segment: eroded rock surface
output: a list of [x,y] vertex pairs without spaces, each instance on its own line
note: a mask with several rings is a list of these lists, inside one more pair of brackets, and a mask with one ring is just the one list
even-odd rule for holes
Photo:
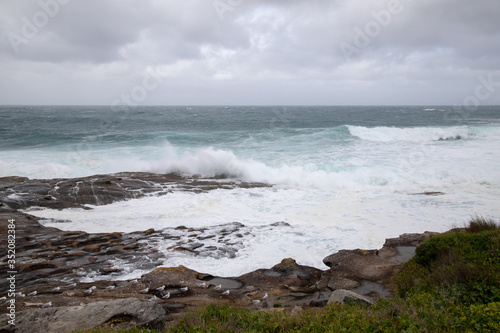
[[113,174],[67,179],[32,180],[24,177],[6,177],[0,178],[0,208],[7,209],[24,209],[35,206],[57,209],[72,208],[84,208],[88,205],[103,205],[128,199],[138,198],[148,195],[165,195],[175,190],[192,191],[197,193],[217,189],[231,189],[237,187],[245,188],[256,187],[269,187],[270,185],[259,183],[252,183],[220,178],[221,179],[188,178],[173,174],[135,173],[119,173]]

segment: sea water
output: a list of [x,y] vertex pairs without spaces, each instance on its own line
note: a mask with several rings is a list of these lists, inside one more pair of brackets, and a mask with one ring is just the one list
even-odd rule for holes
[[[270,267],[289,256],[301,264],[326,269],[322,261],[324,257],[341,249],[381,247],[385,239],[409,232],[442,231],[462,224],[475,214],[500,219],[500,106],[481,106],[473,109],[448,106],[335,107],[319,106],[160,106],[115,107],[105,106],[1,106],[0,111],[0,176],[21,176],[40,179],[77,177],[128,171],[163,173],[178,173],[185,176],[217,177],[222,182],[228,179],[267,183],[272,187],[223,189],[200,193],[177,191],[164,196],[152,196],[101,206],[92,206],[93,210],[69,209],[60,211],[47,209],[30,210],[31,214],[44,218],[47,225],[66,230],[83,230],[89,232],[128,232],[153,228],[167,232],[178,226],[211,228],[216,231],[220,224],[237,222],[245,226],[234,258],[203,256],[172,251],[167,240],[154,245],[165,254],[164,266],[184,265],[198,271],[225,276],[235,276],[260,268]],[[143,273],[131,268],[123,278],[136,277]],[[424,195],[423,192],[441,192],[441,195]]]

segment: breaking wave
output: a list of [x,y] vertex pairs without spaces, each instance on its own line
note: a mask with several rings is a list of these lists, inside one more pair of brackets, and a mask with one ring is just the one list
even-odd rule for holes
[[414,142],[448,140],[453,140],[468,139],[476,134],[472,128],[465,126],[441,128],[435,127],[398,128],[394,127],[376,127],[370,128],[362,126],[355,126],[347,125],[350,134],[363,140],[382,142],[407,141]]

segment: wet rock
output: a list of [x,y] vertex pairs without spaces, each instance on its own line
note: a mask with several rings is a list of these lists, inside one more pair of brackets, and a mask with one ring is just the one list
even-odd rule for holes
[[208,285],[208,288],[210,285],[215,286],[220,286],[221,290],[235,289],[239,289],[243,287],[243,283],[240,281],[236,279],[230,278],[225,278],[216,277],[212,278],[204,279]]
[[[7,221],[13,218],[16,222],[16,257],[18,264],[18,274],[17,278],[26,287],[37,284],[39,279],[44,278],[52,279],[54,282],[63,279],[75,280],[80,278],[80,275],[112,275],[118,272],[117,268],[110,269],[109,260],[119,259],[125,264],[135,264],[138,269],[153,269],[162,263],[163,255],[157,252],[148,244],[147,237],[154,237],[143,234],[134,239],[133,235],[116,233],[96,234],[90,234],[83,232],[64,232],[57,229],[44,227],[32,216],[18,212],[0,212],[0,228],[7,228]],[[0,275],[0,289],[6,287],[6,269]],[[133,251],[127,250],[119,245],[126,242]],[[146,242],[138,244],[141,236]],[[134,244],[129,243],[133,238]]]
[[192,244],[187,244],[182,246],[178,246],[173,249],[176,251],[184,251],[196,254],[199,252],[195,250],[197,249],[204,246],[204,244],[202,243],[190,243]]
[[411,194],[413,195],[417,195],[434,196],[445,195],[445,193],[437,191],[425,191],[427,192],[415,193]]
[[71,208],[87,208],[86,205],[103,205],[134,198],[138,198],[154,193],[158,195],[169,194],[171,185],[176,185],[176,190],[202,192],[218,189],[231,189],[237,187],[269,187],[269,185],[258,183],[248,183],[233,181],[223,183],[207,179],[199,179],[195,180],[174,174],[132,173],[117,173],[119,174],[99,175],[70,179],[31,180],[23,177],[6,177],[0,178],[0,209],[8,210],[17,209],[24,209],[35,206],[58,209]]
[[[15,333],[31,333],[35,327],[38,332],[72,332],[78,329],[91,329],[102,326],[118,328],[131,328],[134,326],[141,328],[158,329],[160,330],[164,328],[164,318],[165,312],[160,305],[150,302],[142,302],[134,298],[120,299],[108,302],[97,302],[76,306],[54,307],[24,310],[18,313],[16,317]],[[9,332],[9,326],[4,327],[0,327],[0,331],[4,332]]]
[[102,244],[91,244],[93,245],[89,245],[82,248],[84,252],[100,252]]
[[204,240],[212,238],[214,238],[217,236],[215,235],[206,235],[204,236],[197,236],[196,238],[200,240]]
[[270,269],[260,269],[243,275],[237,278],[239,280],[248,285],[252,285],[262,289],[272,285],[308,287],[316,282],[320,278],[323,271],[313,267],[298,265],[292,258],[287,258]]
[[150,235],[156,232],[155,231],[155,230],[151,228],[152,229],[148,229],[145,231],[144,232],[145,235]]
[[113,267],[103,267],[99,269],[100,272],[107,275],[113,273],[122,271],[121,270],[121,269]]
[[58,266],[54,264],[49,262],[41,262],[39,263],[33,263],[23,264],[19,264],[18,267],[19,272],[27,272],[49,268],[55,268]]

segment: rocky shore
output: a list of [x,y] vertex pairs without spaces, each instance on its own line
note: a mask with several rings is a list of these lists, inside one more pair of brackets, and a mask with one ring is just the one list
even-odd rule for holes
[[[0,332],[30,332],[35,326],[39,331],[54,332],[70,332],[78,328],[89,328],[101,325],[119,327],[133,325],[158,329],[194,308],[215,303],[258,310],[277,309],[294,313],[305,307],[324,307],[330,300],[341,301],[345,298],[359,295],[359,300],[367,303],[392,296],[391,278],[400,265],[411,257],[418,245],[435,233],[407,234],[387,240],[382,248],[377,250],[343,250],[324,258],[325,270],[298,264],[290,257],[272,267],[264,268],[236,277],[221,277],[182,266],[176,267],[159,267],[163,262],[162,254],[151,245],[156,239],[168,240],[176,250],[202,255],[208,251],[219,251],[220,256],[234,256],[234,248],[220,236],[239,234],[242,225],[236,223],[222,224],[218,230],[218,246],[207,245],[207,241],[215,237],[203,230],[183,227],[159,231],[152,229],[130,233],[111,233],[91,234],[84,232],[70,232],[42,226],[36,217],[20,211],[34,206],[55,208],[84,207],[144,196],[168,194],[173,188],[189,191],[207,191],[218,188],[269,186],[264,184],[187,178],[174,175],[137,174],[125,173],[73,179],[37,180],[16,177],[0,178],[0,224],[2,244],[7,244],[8,220],[14,220],[16,233],[16,295],[15,299],[16,327],[7,323],[10,281],[7,247],[0,248],[0,291],[2,320],[0,324]],[[112,277],[120,271],[120,266],[110,264],[110,260],[131,264],[147,273],[135,280],[117,280]],[[81,283],[82,277],[98,276],[97,282]]]

